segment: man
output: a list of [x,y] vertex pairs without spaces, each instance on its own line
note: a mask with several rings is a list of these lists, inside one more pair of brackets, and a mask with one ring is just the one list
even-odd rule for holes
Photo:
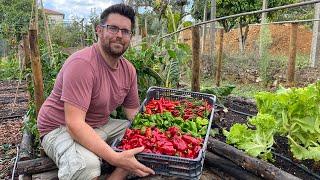
[[42,141],[42,145],[47,155],[52,158],[59,168],[58,175],[59,179],[96,179],[100,174],[100,158],[117,167],[108,179],[124,179],[130,172],[140,176],[146,176],[150,174],[155,174],[153,170],[143,165],[136,160],[134,155],[143,151],[143,147],[117,153],[106,143],[123,136],[125,129],[128,125],[128,121],[110,119],[109,114],[122,104],[127,118],[131,121],[138,110],[139,104],[137,85],[137,77],[135,69],[131,63],[122,57],[129,45],[131,38],[135,15],[132,8],[123,4],[117,4],[106,9],[101,15],[100,25],[97,26],[98,42],[92,46],[79,51],[69,57],[58,74],[53,90],[42,106],[38,116],[38,127]]

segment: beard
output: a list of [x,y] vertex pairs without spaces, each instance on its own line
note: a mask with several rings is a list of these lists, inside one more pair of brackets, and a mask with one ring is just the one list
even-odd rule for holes
[[109,55],[114,58],[118,58],[124,54],[128,47],[128,45],[127,45],[120,40],[116,40],[115,42],[110,42],[110,41],[103,44],[102,46],[104,51]]

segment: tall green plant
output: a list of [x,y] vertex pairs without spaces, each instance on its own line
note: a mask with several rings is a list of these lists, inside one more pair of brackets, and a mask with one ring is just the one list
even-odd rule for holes
[[[141,98],[145,97],[145,93],[147,89],[151,86],[156,86],[175,87],[179,84],[181,73],[182,67],[187,63],[190,58],[190,49],[188,45],[180,43],[177,43],[171,39],[159,41],[159,39],[149,46],[145,46],[141,44],[137,46],[129,48],[125,54],[125,57],[132,62],[135,67],[137,71],[138,77],[138,81],[140,96]],[[141,48],[146,47],[146,49]]]
[[271,79],[272,78],[270,72],[269,67],[270,69],[270,64],[271,56],[268,50],[272,43],[272,39],[269,27],[265,26],[262,26],[260,34],[261,47],[260,48],[261,54],[259,63],[259,71],[263,81],[266,86]]

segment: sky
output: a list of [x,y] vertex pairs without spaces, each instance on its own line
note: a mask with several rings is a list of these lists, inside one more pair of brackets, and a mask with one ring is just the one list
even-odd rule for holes
[[43,0],[44,8],[45,8],[57,11],[65,14],[65,19],[67,20],[87,18],[87,20],[90,16],[91,12],[95,11],[96,13],[94,14],[99,14],[106,8],[113,4],[119,3],[123,1],[119,0]]

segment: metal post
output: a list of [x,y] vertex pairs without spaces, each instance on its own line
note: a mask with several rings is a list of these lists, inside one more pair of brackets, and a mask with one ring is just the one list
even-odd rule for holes
[[[319,65],[320,59],[320,22],[318,21],[314,21],[313,26],[313,32],[312,41],[311,54],[310,61],[311,59],[310,65],[311,67],[315,67],[315,66]],[[314,19],[320,19],[320,3],[316,3],[318,4],[315,4],[315,14]]]

